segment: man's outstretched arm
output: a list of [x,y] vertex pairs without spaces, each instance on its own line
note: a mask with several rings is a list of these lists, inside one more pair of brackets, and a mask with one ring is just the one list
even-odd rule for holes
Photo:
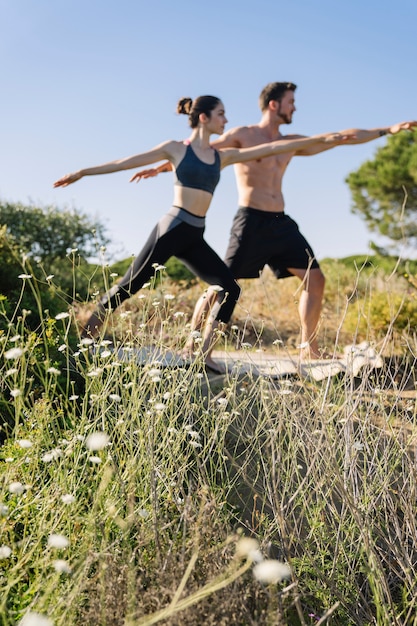
[[340,135],[351,135],[353,137],[342,142],[333,144],[334,145],[319,144],[299,150],[294,154],[297,156],[309,156],[323,152],[335,147],[338,145],[351,145],[365,143],[371,141],[388,134],[396,134],[404,130],[411,130],[417,127],[417,121],[408,121],[395,124],[391,126],[366,130],[362,129],[351,129],[340,131]]

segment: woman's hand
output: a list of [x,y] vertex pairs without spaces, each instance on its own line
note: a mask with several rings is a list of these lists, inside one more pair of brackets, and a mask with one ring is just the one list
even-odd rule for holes
[[141,178],[145,179],[157,176],[159,172],[158,168],[151,168],[136,172],[130,179],[129,182],[140,182]]

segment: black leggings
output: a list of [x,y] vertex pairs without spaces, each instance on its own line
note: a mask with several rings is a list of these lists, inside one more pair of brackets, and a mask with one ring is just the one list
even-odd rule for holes
[[162,265],[173,255],[184,263],[194,274],[210,285],[218,285],[222,288],[218,295],[218,300],[221,304],[216,316],[217,320],[225,323],[229,321],[241,291],[230,270],[203,238],[205,226],[205,218],[196,216],[178,207],[174,207],[156,225],[143,248],[119,283],[103,296],[98,310],[102,312],[106,309],[114,309],[138,291],[155,273],[155,264]]

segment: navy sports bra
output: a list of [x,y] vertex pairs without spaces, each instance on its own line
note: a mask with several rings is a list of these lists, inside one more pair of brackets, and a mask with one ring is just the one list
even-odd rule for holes
[[206,164],[197,157],[189,143],[186,148],[186,153],[176,169],[175,173],[176,177],[175,185],[206,191],[212,195],[220,179],[220,157],[218,151],[215,150],[215,160],[213,164]]

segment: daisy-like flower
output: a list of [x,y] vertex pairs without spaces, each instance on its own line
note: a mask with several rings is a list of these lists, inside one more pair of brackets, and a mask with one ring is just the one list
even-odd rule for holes
[[42,461],[46,463],[56,459],[62,456],[62,451],[59,447],[45,453],[41,458]]
[[164,297],[165,300],[171,300],[175,299],[175,296],[172,294],[165,294]]
[[92,464],[97,464],[97,465],[101,463],[102,462],[100,457],[96,456],[91,456],[90,455],[89,460]]
[[75,502],[76,498],[71,494],[63,494],[61,497],[61,501],[65,504],[70,504],[74,502]]
[[92,451],[96,451],[101,450],[105,448],[109,442],[109,436],[104,432],[98,431],[91,434],[86,438],[85,444],[88,450]]
[[267,584],[275,584],[291,577],[291,571],[289,565],[276,560],[270,559],[266,559],[254,566],[253,571],[254,577],[260,582]]
[[257,563],[262,561],[263,559],[262,555],[259,549],[259,544],[257,540],[253,538],[247,537],[243,537],[236,543],[236,555],[241,558],[245,558]]
[[8,515],[9,510],[8,506],[2,503],[0,503],[0,517],[4,517]]
[[188,443],[195,448],[202,448],[202,444],[199,442],[195,440],[190,440]]
[[18,389],[12,389],[10,392],[11,397],[16,398],[22,395],[22,391]]
[[80,397],[77,395],[71,395],[69,398],[70,401],[74,401],[78,399]]
[[58,347],[58,351],[60,352],[64,352],[65,351],[67,347],[66,344],[62,344]]
[[21,448],[26,449],[30,448],[33,445],[31,441],[26,439],[21,439],[17,441],[17,443]]
[[47,542],[49,547],[57,549],[64,549],[68,547],[69,545],[69,540],[64,535],[56,533],[53,533],[49,535],[48,540]]
[[119,403],[121,402],[121,396],[117,394],[114,393],[109,395],[109,399],[114,402]]
[[25,273],[18,275],[18,278],[23,279],[21,280],[27,279],[31,279],[32,277],[32,275],[28,274],[23,274]]
[[54,367],[50,367],[47,369],[47,373],[55,375],[59,375],[61,373],[60,370]]
[[61,320],[66,319],[70,317],[70,314],[67,312],[59,312],[55,317],[56,320]]
[[80,344],[82,346],[88,346],[93,344],[94,343],[93,339],[86,337],[85,337],[81,339]]
[[70,574],[72,570],[68,563],[68,562],[63,559],[56,559],[58,560],[54,560],[52,564],[55,570],[59,573],[63,573]]
[[4,357],[9,360],[16,359],[20,358],[24,353],[26,351],[22,348],[18,347],[15,347],[8,350],[4,353]]
[[20,494],[24,493],[25,489],[24,485],[20,482],[19,481],[15,481],[10,483],[8,488],[10,493],[17,495],[22,495]]
[[25,614],[23,618],[19,621],[17,626],[53,626],[53,622],[46,616],[42,614],[35,612],[30,611]]
[[161,403],[156,403],[154,406],[155,410],[158,412],[162,412],[166,409],[165,404]]
[[9,558],[12,553],[12,551],[10,547],[6,545],[1,545],[0,548],[0,560]]

